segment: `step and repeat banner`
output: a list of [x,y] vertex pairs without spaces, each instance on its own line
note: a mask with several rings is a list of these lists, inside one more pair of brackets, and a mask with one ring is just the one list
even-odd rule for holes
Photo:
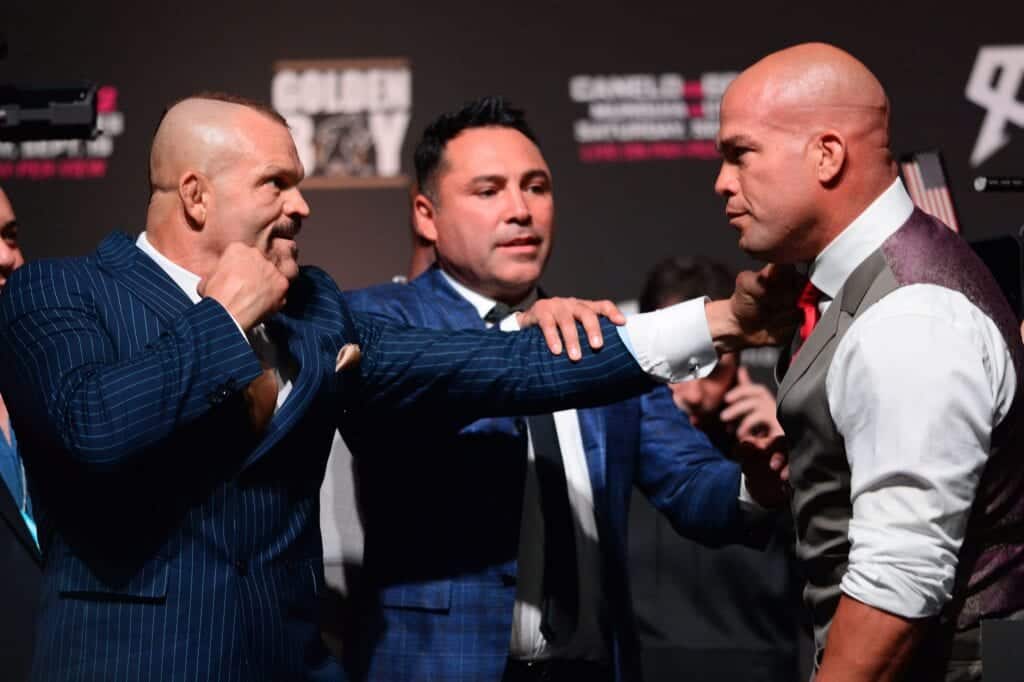
[[835,3],[584,1],[535,4],[377,0],[217,3],[194,6],[132,2],[48,3],[7,1],[0,10],[9,53],[0,63],[0,83],[85,79],[98,83],[101,137],[93,141],[0,143],[0,184],[12,199],[21,222],[23,247],[30,258],[85,254],[110,230],[139,231],[145,222],[148,143],[162,110],[171,101],[198,90],[224,90],[270,102],[288,119],[307,174],[304,188],[313,212],[300,238],[304,261],[322,265],[347,289],[380,282],[405,272],[410,250],[407,200],[413,148],[424,126],[439,114],[483,94],[501,94],[526,110],[554,175],[559,230],[546,284],[552,292],[623,299],[636,296],[649,266],[666,255],[705,255],[735,266],[749,266],[712,190],[718,166],[714,144],[721,94],[736,73],[769,51],[807,40],[831,41],[860,57],[884,81],[893,103],[895,151],[942,150],[963,234],[972,240],[1016,233],[1024,222],[1024,195],[976,193],[971,185],[978,175],[1024,175],[1024,2],[961,3],[942,10],[933,2],[890,3],[881,10]]

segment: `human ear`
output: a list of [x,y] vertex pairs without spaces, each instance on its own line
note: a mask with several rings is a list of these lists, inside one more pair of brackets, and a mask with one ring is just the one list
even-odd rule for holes
[[184,211],[190,224],[199,230],[205,224],[210,196],[208,182],[205,177],[194,171],[188,171],[181,176],[178,185],[178,194]]
[[816,169],[818,181],[824,184],[831,184],[835,182],[842,172],[845,163],[846,151],[846,143],[841,134],[834,130],[827,130],[819,135],[816,140],[815,149],[817,157]]
[[434,204],[431,199],[424,194],[420,193],[413,198],[412,215],[412,220],[414,232],[421,238],[433,244],[437,241],[438,234],[435,222],[436,209]]

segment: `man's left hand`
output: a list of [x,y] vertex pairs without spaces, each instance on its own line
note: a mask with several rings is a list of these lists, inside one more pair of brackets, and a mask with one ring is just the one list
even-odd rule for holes
[[539,300],[528,310],[517,314],[517,320],[521,328],[532,326],[539,326],[552,353],[558,356],[562,351],[564,338],[564,346],[570,359],[577,362],[582,356],[577,326],[577,322],[583,326],[588,338],[591,348],[597,350],[603,346],[603,337],[598,317],[603,316],[619,326],[625,324],[625,317],[613,302],[607,300],[595,301],[572,298],[548,298]]

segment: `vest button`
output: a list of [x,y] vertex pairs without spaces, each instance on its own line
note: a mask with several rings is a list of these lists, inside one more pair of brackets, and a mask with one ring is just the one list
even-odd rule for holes
[[234,566],[237,575],[241,577],[245,577],[248,573],[248,567],[245,561],[239,559],[234,562]]

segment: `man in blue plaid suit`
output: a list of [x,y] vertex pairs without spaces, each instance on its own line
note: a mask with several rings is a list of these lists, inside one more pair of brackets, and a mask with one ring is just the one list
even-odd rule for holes
[[[547,541],[551,526],[534,453],[539,446],[532,421],[510,418],[483,419],[464,427],[353,413],[341,431],[353,454],[357,494],[365,535],[364,562],[354,597],[358,622],[356,641],[345,643],[351,677],[379,682],[489,682],[529,680],[639,680],[640,670],[626,564],[626,528],[630,493],[635,482],[683,534],[712,545],[750,540],[761,525],[745,516],[740,504],[741,466],[724,458],[674,405],[666,387],[659,386],[626,402],[554,415],[557,444],[565,471],[562,494],[570,499],[574,531],[564,544]],[[522,114],[497,97],[485,97],[439,118],[427,128],[414,154],[420,194],[413,202],[415,230],[436,248],[437,265],[406,285],[390,284],[347,294],[350,306],[396,322],[436,329],[482,329],[491,325],[509,328],[508,310],[532,305],[553,238],[554,205],[551,173]],[[575,621],[568,636],[544,632],[544,585],[547,562],[574,562],[576,582]]]
[[[303,171],[285,123],[275,112],[227,95],[203,95],[184,100],[168,110],[154,138],[150,162],[151,195],[145,231],[136,238],[110,236],[91,257],[33,263],[13,276],[0,303],[0,390],[8,401],[38,505],[44,573],[33,675],[36,680],[246,680],[341,679],[340,669],[323,650],[316,623],[317,596],[324,584],[316,496],[338,416],[368,407],[421,418],[465,420],[511,409],[537,412],[568,404],[606,400],[643,390],[650,381],[626,348],[623,336],[606,326],[601,354],[584,349],[579,364],[549,354],[540,334],[500,335],[399,330],[350,313],[333,281],[319,269],[297,266],[294,239],[309,209],[297,187]],[[756,298],[743,294],[730,303],[708,305],[707,325],[733,339],[740,334],[737,315],[760,309]]]

